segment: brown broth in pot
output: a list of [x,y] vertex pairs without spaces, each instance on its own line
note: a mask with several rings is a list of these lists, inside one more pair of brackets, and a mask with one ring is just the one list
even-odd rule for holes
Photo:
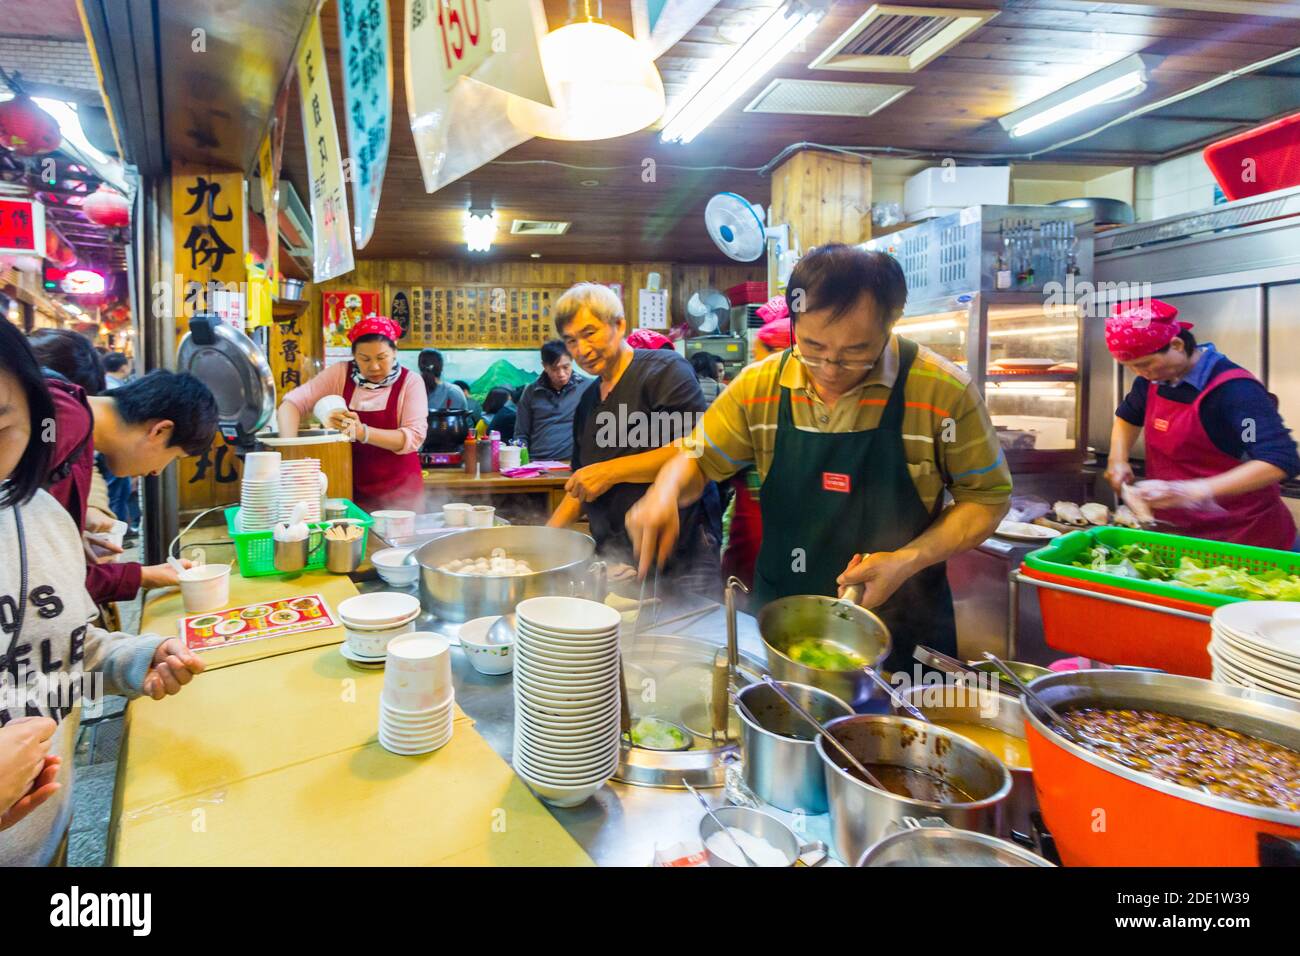
[[1235,800],[1292,811],[1300,811],[1300,753],[1276,743],[1198,721],[1147,710],[1109,709],[1088,707],[1067,712],[1063,716],[1084,738],[1084,746],[1094,753],[1122,765],[1183,786]]
[[[945,804],[971,803],[975,799],[959,787],[931,773],[901,766],[870,763],[863,764],[888,792],[908,799]],[[857,779],[862,780],[861,776],[851,766],[844,769]]]

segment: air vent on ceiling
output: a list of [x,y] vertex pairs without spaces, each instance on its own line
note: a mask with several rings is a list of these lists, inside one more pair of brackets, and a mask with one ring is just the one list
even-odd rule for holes
[[511,234],[553,236],[564,235],[572,223],[564,221],[545,221],[516,219],[512,221],[510,230]]
[[869,117],[909,92],[913,87],[901,85],[784,79],[774,79],[744,110],[748,112]]
[[916,72],[998,14],[998,10],[986,10],[936,7],[909,7],[876,3],[810,64],[810,68],[875,72]]

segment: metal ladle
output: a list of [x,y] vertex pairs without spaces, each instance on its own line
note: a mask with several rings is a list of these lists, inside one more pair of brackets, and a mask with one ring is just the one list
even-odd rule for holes
[[728,838],[740,853],[747,867],[754,867],[759,866],[749,856],[729,828],[719,819],[703,797],[686,779],[682,778],[681,782],[699,802],[709,817],[714,823]]
[[889,792],[869,770],[836,738],[818,720],[805,710],[769,675],[764,674],[762,680],[798,714],[821,733],[849,762],[856,771],[872,786],[882,791]]
[[874,668],[868,665],[863,665],[861,669],[867,674],[870,679],[883,689],[893,704],[900,709],[906,711],[911,717],[926,723],[933,723],[921,711],[908,701],[902,698],[895,690],[890,683],[883,678]]
[[1077,732],[1074,727],[1067,722],[1035,692],[1031,690],[1020,679],[1001,659],[991,652],[985,651],[982,656],[991,662],[1014,684],[1024,697],[1030,700],[1035,704],[1046,714],[1061,733],[1073,742],[1081,746],[1086,743]]
[[487,642],[493,644],[506,644],[514,642],[516,633],[516,616],[514,612],[509,612],[498,617],[489,628],[487,635]]

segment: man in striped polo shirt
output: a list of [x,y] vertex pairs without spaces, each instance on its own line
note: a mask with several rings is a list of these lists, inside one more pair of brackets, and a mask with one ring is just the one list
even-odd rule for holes
[[875,610],[890,627],[895,646],[886,667],[907,668],[918,642],[955,655],[957,648],[952,601],[944,564],[949,557],[979,545],[994,531],[1010,504],[1011,476],[981,395],[964,372],[935,353],[891,332],[907,300],[902,269],[890,255],[830,244],[811,251],[797,264],[786,289],[794,325],[794,348],[747,367],[718,398],[627,517],[627,528],[639,555],[641,574],[668,553],[676,539],[678,507],[695,499],[708,480],[721,481],[752,463],[760,474],[764,537],[755,570],[755,606],[792,594],[839,594],[852,585],[863,586],[862,605]]

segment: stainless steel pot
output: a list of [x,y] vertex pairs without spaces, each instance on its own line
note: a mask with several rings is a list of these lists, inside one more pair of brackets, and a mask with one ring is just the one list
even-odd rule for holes
[[[510,612],[522,601],[531,597],[558,595],[604,600],[603,564],[594,560],[595,542],[590,536],[572,530],[537,526],[508,526],[467,530],[427,542],[414,553],[420,568],[420,593],[424,608],[445,621],[462,622],[473,618]],[[532,574],[512,576],[479,576],[444,571],[439,569],[451,560],[487,556],[496,548],[503,548],[509,557],[526,561],[534,570]]]
[[776,680],[808,685],[824,690],[856,709],[881,692],[862,670],[834,671],[808,667],[793,660],[786,653],[793,642],[812,636],[833,641],[860,655],[876,668],[887,658],[893,645],[888,628],[877,615],[857,605],[820,595],[796,595],[779,599],[764,606],[757,617],[759,631],[766,647],[768,669]]
[[[746,807],[730,806],[714,809],[714,814],[726,827],[738,829],[759,837],[783,852],[788,860],[788,866],[794,866],[802,855],[817,850],[824,854],[813,866],[826,862],[825,845],[819,840],[803,845],[793,830],[781,821],[763,812]],[[708,838],[719,829],[707,814],[700,819],[699,832],[710,866],[731,867],[735,865],[710,851],[708,847]]]
[[[769,804],[787,811],[801,810],[808,814],[823,814],[828,808],[824,771],[813,742],[818,732],[795,712],[765,683],[748,685],[736,694],[741,704],[735,709],[742,723],[743,774],[746,784],[759,797]],[[806,710],[824,724],[836,718],[853,715],[853,710],[845,702],[827,692],[807,685],[782,683],[782,688]]]
[[900,832],[892,833],[866,851],[855,864],[859,867],[1053,867],[1051,862],[1011,842],[984,834],[953,828],[937,817],[921,821],[907,817],[903,822],[905,828]]
[[826,727],[862,763],[900,766],[933,774],[953,783],[976,799],[966,803],[940,803],[908,798],[870,786],[845,770],[846,760],[819,735],[815,744],[825,772],[835,850],[842,860],[851,863],[884,836],[889,825],[908,817],[938,816],[957,828],[992,834],[999,832],[1012,784],[1009,772],[992,754],[951,731],[910,718],[871,715],[840,718]]
[[[1021,740],[1027,736],[1019,695],[995,692],[986,687],[968,689],[962,686],[948,684],[936,687],[916,686],[899,695],[930,719],[941,722],[948,721],[974,724],[994,729]],[[1027,837],[1031,835],[1030,814],[1039,809],[1034,789],[1032,769],[1007,766],[1013,781],[1000,836],[1009,836],[1014,833]],[[895,706],[895,713],[903,712]]]

